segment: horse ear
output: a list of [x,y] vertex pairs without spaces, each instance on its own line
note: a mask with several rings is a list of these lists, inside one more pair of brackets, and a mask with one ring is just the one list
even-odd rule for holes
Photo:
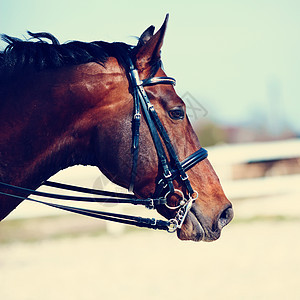
[[137,69],[141,72],[148,70],[155,61],[160,60],[160,54],[162,45],[166,30],[169,14],[167,14],[163,24],[159,30],[153,35],[154,30],[154,26],[150,26],[141,36],[137,47],[136,60],[136,65]]
[[144,31],[139,39],[139,41],[137,45],[137,47],[139,47],[143,46],[146,42],[150,40],[150,39],[153,35],[155,28],[153,25],[151,26]]

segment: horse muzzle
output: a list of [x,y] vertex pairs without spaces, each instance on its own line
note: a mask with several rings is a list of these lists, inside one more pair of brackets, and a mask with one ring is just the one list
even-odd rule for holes
[[208,242],[216,240],[220,237],[222,229],[233,219],[233,212],[232,205],[230,204],[225,205],[224,209],[214,219],[209,216],[207,216],[202,212],[197,203],[194,203],[189,211],[181,228],[177,230],[177,235],[179,239],[184,240],[203,241]]

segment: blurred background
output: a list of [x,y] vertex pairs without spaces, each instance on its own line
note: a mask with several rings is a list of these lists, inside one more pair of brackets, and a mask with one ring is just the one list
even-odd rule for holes
[[[234,205],[235,219],[224,230],[220,239],[212,243],[180,242],[175,235],[147,230],[140,230],[60,212],[31,203],[24,203],[0,224],[0,299],[10,300],[61,299],[194,299],[300,299],[300,251],[300,138],[299,98],[300,54],[300,2],[295,0],[261,1],[153,1],[149,2],[131,1],[74,1],[0,0],[0,32],[21,38],[26,37],[26,31],[38,32],[45,31],[54,34],[61,43],[72,40],[92,41],[96,40],[121,41],[135,45],[138,37],[152,23],[158,30],[167,12],[171,14],[162,53],[163,63],[167,74],[177,79],[176,91],[186,103],[188,115],[203,146],[208,147],[210,160],[219,176],[226,194]],[[122,191],[100,174],[96,168],[79,166],[65,170],[54,176],[53,180],[84,186]],[[160,217],[154,212],[138,208],[98,204],[98,209],[148,216]],[[4,49],[6,44],[0,41],[0,50]]]

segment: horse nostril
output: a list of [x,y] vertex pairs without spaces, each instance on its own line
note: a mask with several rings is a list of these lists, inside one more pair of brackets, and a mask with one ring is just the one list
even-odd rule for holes
[[219,229],[221,229],[225,226],[230,223],[230,222],[233,218],[234,213],[233,212],[232,206],[228,207],[221,213],[221,214],[218,221],[218,225]]

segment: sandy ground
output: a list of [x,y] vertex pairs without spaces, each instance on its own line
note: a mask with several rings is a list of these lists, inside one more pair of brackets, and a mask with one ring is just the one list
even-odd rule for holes
[[0,299],[6,300],[91,299],[286,299],[300,299],[300,242],[299,235],[300,223],[297,219],[284,221],[270,221],[238,222],[228,226],[219,240],[213,243],[203,243],[181,242],[174,235],[146,230],[129,232],[118,236],[106,235],[91,237],[69,238],[49,240],[31,243],[16,243],[0,245]]
[[[225,228],[220,239],[212,243],[196,243],[179,241],[176,236],[167,233],[147,230],[119,231],[120,226],[110,227],[110,234],[100,234],[95,231],[95,220],[70,218],[63,222],[60,218],[43,222],[35,221],[21,228],[0,227],[0,300],[48,300],[141,299],[145,300],[152,299],[244,299],[277,299],[300,300],[300,194],[297,193],[234,201],[235,221]],[[53,229],[64,231],[81,232],[79,237],[67,237],[53,238]],[[36,242],[23,242],[25,234],[32,235],[37,228],[43,233],[36,236]],[[16,242],[1,242],[1,237],[6,237],[10,231],[14,235]],[[23,214],[21,206],[17,213]],[[114,212],[119,207],[111,207]],[[141,208],[140,213],[144,214],[145,210]]]

